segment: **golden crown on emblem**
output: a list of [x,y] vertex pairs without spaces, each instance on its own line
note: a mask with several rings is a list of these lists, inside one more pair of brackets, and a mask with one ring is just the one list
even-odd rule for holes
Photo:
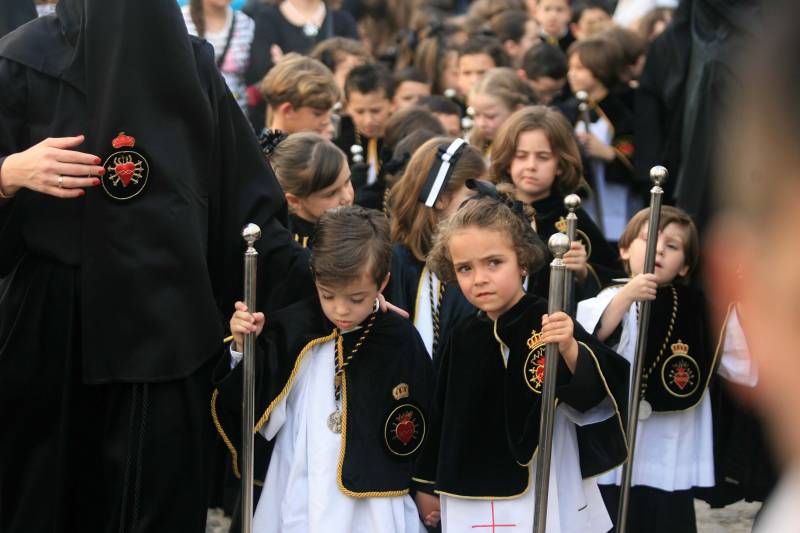
[[567,223],[566,219],[562,216],[559,220],[555,222],[555,228],[556,228],[558,232],[565,233],[567,232]]
[[684,343],[679,339],[678,342],[671,345],[671,349],[673,354],[677,354],[688,355],[689,348],[688,344]]
[[527,345],[529,349],[533,349],[537,344],[541,344],[541,337],[542,337],[541,333],[536,331],[532,329],[531,336],[527,341]]
[[409,397],[409,387],[407,383],[401,383],[394,387],[392,394],[396,401],[405,398]]

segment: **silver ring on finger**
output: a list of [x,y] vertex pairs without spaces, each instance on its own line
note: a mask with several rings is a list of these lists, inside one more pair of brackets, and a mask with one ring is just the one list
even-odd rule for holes
[[58,186],[59,188],[63,188],[63,184],[64,178],[63,176],[59,176],[57,182],[58,180]]

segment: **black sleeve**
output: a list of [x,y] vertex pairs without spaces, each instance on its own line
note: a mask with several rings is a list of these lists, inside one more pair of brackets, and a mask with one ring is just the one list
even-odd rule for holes
[[[0,171],[7,156],[29,148],[25,131],[27,102],[25,96],[27,94],[25,69],[20,64],[0,58],[0,85],[2,92],[0,99]],[[24,253],[24,245],[19,225],[15,222],[19,219],[15,213],[17,204],[15,200],[0,200],[0,248],[3,252],[0,256],[0,277],[6,275],[12,270]]]
[[[242,434],[243,366],[241,362],[234,368],[230,368],[229,347],[225,346],[225,353],[215,368],[213,376],[215,388],[212,394],[211,403],[212,419],[218,434],[228,448],[236,477],[240,477],[241,467]],[[278,327],[265,330],[256,342],[255,373],[255,405],[253,426],[259,425],[256,431],[266,423],[266,411],[269,405],[281,391],[289,372],[289,351],[285,331]],[[265,439],[256,437],[256,455],[265,456]],[[263,479],[266,461],[260,461],[255,465],[258,470],[255,475],[256,479]]]
[[629,364],[624,358],[601,343],[594,337],[588,334],[579,324],[575,323],[574,330],[574,337],[578,343],[579,349],[579,354],[575,370],[569,383],[559,387],[556,394],[558,398],[579,411],[584,412],[598,404],[610,394],[615,402],[619,403],[620,408],[627,404],[629,369]]
[[[215,165],[218,170],[218,177],[211,187],[209,198],[209,239],[208,262],[222,316],[227,316],[235,300],[241,299],[243,283],[243,254],[245,247],[240,233],[244,226],[252,222],[261,227],[262,235],[256,246],[259,252],[258,297],[259,309],[268,301],[271,291],[289,278],[296,279],[307,271],[308,255],[293,239],[286,227],[288,215],[284,195],[270,167],[266,162],[253,131],[211,60],[207,58],[203,65],[209,78],[217,109]],[[308,278],[297,280],[298,286],[304,287]]]

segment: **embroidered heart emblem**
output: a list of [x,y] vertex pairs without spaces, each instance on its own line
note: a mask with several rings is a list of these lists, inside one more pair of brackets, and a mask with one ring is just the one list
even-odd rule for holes
[[128,162],[115,165],[115,172],[122,182],[123,186],[127,187],[133,176],[135,172],[135,164],[132,162]]
[[395,430],[396,437],[404,444],[402,445],[408,445],[412,441],[416,428],[416,427],[413,421],[407,419],[398,423]]
[[544,364],[545,362],[544,357],[540,357],[542,358],[537,359],[536,363],[535,374],[536,383],[540,384],[544,383],[544,376],[545,368]]
[[690,378],[688,374],[684,368],[678,368],[675,373],[673,380],[676,386],[683,390],[689,382]]

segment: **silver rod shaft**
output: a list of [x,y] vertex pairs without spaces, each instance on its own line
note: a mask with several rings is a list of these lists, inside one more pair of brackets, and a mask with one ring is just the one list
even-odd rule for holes
[[[536,462],[534,524],[533,533],[545,533],[546,528],[553,432],[555,415],[555,394],[559,352],[558,346],[555,342],[546,345],[544,382],[542,392],[539,437]],[[564,302],[564,283],[566,270],[562,259],[563,255],[569,248],[569,239],[565,234],[557,233],[550,237],[548,245],[555,258],[551,263],[549,295],[548,302],[548,314],[552,314],[563,310]]]
[[[653,302],[648,300],[641,303],[637,341],[632,377],[633,381],[630,391],[626,434],[629,452],[627,460],[623,464],[616,529],[617,533],[626,533],[630,493],[635,451],[639,412],[639,397],[641,389],[642,373],[647,346],[649,322]],[[653,273],[654,269],[660,219],[663,190],[660,186],[666,178],[667,173],[665,167],[654,167],[651,171],[651,176],[655,183],[651,190],[651,196],[647,243],[644,265],[644,273]]]
[[[566,219],[567,225],[567,237],[569,238],[570,244],[576,240],[578,219],[575,211],[580,205],[581,201],[579,196],[575,194],[570,194],[564,198],[564,204],[568,211]],[[575,280],[574,273],[567,269],[565,273],[564,292],[564,311],[574,319],[575,314],[576,304],[574,296],[575,284]]]
[[[255,344],[256,336],[253,332],[245,336],[243,359],[242,439],[241,479],[242,483],[242,533],[252,533],[253,505],[254,454],[255,368]],[[247,307],[248,311],[252,313],[256,311],[256,280],[258,253],[254,247],[254,243],[260,236],[260,229],[253,224],[249,224],[243,231],[243,236],[248,244],[244,257],[244,302]]]

